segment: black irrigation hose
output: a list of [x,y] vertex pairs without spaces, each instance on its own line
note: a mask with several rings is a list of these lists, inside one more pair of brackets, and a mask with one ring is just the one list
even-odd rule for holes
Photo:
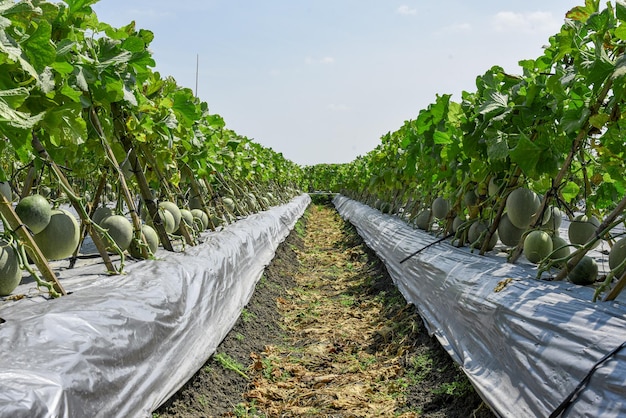
[[564,400],[554,411],[548,418],[556,418],[566,411],[567,408],[574,402],[576,397],[583,389],[590,379],[592,375],[601,365],[618,352],[626,346],[626,341],[608,353],[597,362],[594,365],[580,383],[576,387]]
[[455,235],[454,233],[451,233],[439,239],[412,253],[403,259],[399,262],[401,264],[418,254],[424,250],[441,242]]

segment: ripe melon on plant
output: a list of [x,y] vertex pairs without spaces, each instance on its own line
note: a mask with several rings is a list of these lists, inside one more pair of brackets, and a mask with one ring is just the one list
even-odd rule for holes
[[94,212],[92,218],[93,222],[99,225],[106,217],[113,215],[113,211],[111,208],[104,206],[99,206]]
[[494,196],[498,194],[502,185],[502,180],[498,179],[494,176],[490,178],[488,185],[488,195],[490,196]]
[[[159,242],[159,238],[157,232],[150,226],[146,224],[141,225],[141,230],[144,237],[149,248],[149,253],[155,254],[158,249]],[[132,257],[139,258],[143,258],[141,249],[139,245],[135,239],[133,239],[128,249]]]
[[[595,232],[600,223],[594,216],[588,217],[585,215],[578,215],[571,222],[568,229],[568,236],[571,243],[574,244],[584,245],[592,239],[594,238]],[[599,239],[594,246],[594,247],[599,244]]]
[[22,276],[19,266],[19,262],[18,257],[13,247],[4,239],[0,239],[0,296],[9,296],[19,284]]
[[181,221],[182,215],[180,210],[176,204],[170,201],[161,201],[158,206],[170,212],[172,215],[174,219],[174,231],[178,230]]
[[[130,221],[125,217],[121,215],[111,215],[102,220],[100,224],[101,227],[106,230],[121,251],[125,251],[130,245],[133,238],[133,227]],[[113,249],[109,247],[108,250],[110,251]]]
[[553,252],[549,258],[554,260],[561,259],[566,257],[570,255],[570,249],[566,240],[561,237],[557,235],[552,235],[553,248]]
[[544,224],[547,228],[553,231],[557,231],[560,227],[562,222],[563,214],[559,208],[554,206],[549,207],[550,216]]
[[478,197],[474,191],[473,190],[469,190],[465,192],[463,199],[465,206],[469,208],[470,207],[475,206],[478,202]]
[[498,225],[498,232],[500,240],[503,244],[510,247],[514,247],[518,245],[526,229],[519,228],[512,224],[506,212],[502,216]]
[[532,190],[522,187],[520,187],[512,191],[507,198],[506,203],[506,209],[509,219],[513,225],[520,229],[525,229],[529,227],[533,218],[540,206],[540,202],[539,198]]
[[456,233],[458,229],[462,224],[466,222],[466,220],[465,219],[460,217],[461,216],[456,216],[453,221],[452,226],[452,230],[455,234]]
[[228,197],[224,197],[222,200],[223,203],[226,208],[229,212],[234,213],[235,211],[235,205],[234,200]]
[[162,208],[159,208],[158,212],[161,220],[163,223],[165,231],[170,234],[174,233],[176,229],[175,226],[175,221],[174,217],[171,212]]
[[191,213],[194,221],[200,225],[199,230],[203,231],[207,229],[209,225],[209,218],[207,214],[203,210],[199,209],[191,209]]
[[588,256],[583,256],[579,263],[570,270],[567,277],[572,283],[579,285],[588,285],[592,284],[596,281],[598,274],[598,266],[595,260]]
[[553,249],[553,244],[552,239],[547,232],[540,230],[533,230],[527,234],[524,240],[523,252],[528,261],[537,264],[543,259],[549,256]]
[[449,211],[449,204],[448,200],[442,197],[437,197],[433,202],[431,206],[432,213],[435,218],[440,219],[445,219]]
[[15,207],[15,212],[23,223],[35,234],[40,232],[49,224],[52,213],[52,209],[46,198],[38,194],[33,194],[21,199]]
[[[180,209],[181,217],[181,225],[184,221],[186,227],[189,229],[194,227],[194,218],[190,210],[186,209],[182,208],[184,209]],[[182,231],[179,223],[179,227],[175,232],[176,235],[182,235]]]
[[[482,248],[486,234],[489,228],[488,224],[481,220],[473,222],[468,231],[468,240],[473,247]],[[490,238],[489,243],[487,246],[487,251],[493,250],[498,240],[498,233],[499,232],[495,231]],[[482,234],[485,233],[483,240],[479,241]]]
[[[609,253],[608,262],[611,270],[616,269],[626,258],[626,236],[617,241],[612,247]],[[615,272],[615,274],[617,277],[621,276],[625,268],[622,268]]]
[[426,230],[426,231],[430,230],[431,220],[432,222],[432,217],[431,210],[429,209],[423,209],[418,215],[416,219],[416,225],[417,225],[419,229]]
[[69,211],[62,209],[52,210],[50,221],[46,227],[40,232],[32,237],[46,259],[51,260],[63,259],[72,255],[74,251],[78,246],[80,241],[80,230],[79,225],[75,217]]

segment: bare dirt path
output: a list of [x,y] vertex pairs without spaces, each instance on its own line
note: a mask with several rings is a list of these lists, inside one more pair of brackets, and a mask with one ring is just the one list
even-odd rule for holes
[[345,224],[331,206],[312,205],[286,241],[281,245],[273,262],[267,269],[252,299],[234,328],[205,366],[169,401],[154,413],[153,417],[330,417],[488,417],[492,415],[460,370],[440,347],[437,341],[429,337],[414,306],[408,305],[393,284],[380,261],[363,244],[351,226]]

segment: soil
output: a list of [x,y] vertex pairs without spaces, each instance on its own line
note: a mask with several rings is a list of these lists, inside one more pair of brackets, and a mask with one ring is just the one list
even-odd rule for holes
[[153,417],[371,417],[490,417],[494,416],[475,391],[464,374],[433,337],[429,336],[415,307],[403,299],[379,259],[364,245],[352,226],[344,223],[331,206],[316,204],[310,206],[289,236],[281,245],[237,323],[206,364],[169,400],[153,413]]

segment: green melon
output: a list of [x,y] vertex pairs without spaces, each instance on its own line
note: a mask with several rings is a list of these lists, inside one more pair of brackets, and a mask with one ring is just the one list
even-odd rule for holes
[[[100,222],[100,226],[104,229],[106,229],[108,233],[121,251],[125,251],[130,245],[133,238],[133,227],[130,221],[122,215],[112,215],[107,217]],[[111,252],[113,248],[106,248]]]
[[[616,269],[626,258],[626,237],[617,241],[612,247],[609,254],[608,261],[610,269]],[[622,268],[615,272],[615,274],[618,278],[623,273],[624,269]]]
[[13,247],[9,245],[9,243],[3,239],[0,239],[0,296],[9,296],[19,284],[22,277],[21,269],[20,271],[18,257]]
[[424,230],[429,231],[430,229],[432,218],[431,210],[429,209],[425,209],[420,212],[416,218],[416,224],[418,228]]
[[[574,244],[584,245],[592,239],[594,238],[595,232],[600,223],[594,216],[588,217],[585,215],[578,215],[571,222],[568,229],[568,233],[569,241]],[[598,240],[594,246],[594,247],[599,244],[600,240]]]
[[492,176],[488,184],[488,192],[489,196],[494,196],[498,194],[502,185],[502,180],[498,179],[494,176],[493,178]]
[[570,255],[570,248],[567,241],[561,237],[557,235],[552,235],[553,248],[553,252],[550,257],[550,259],[559,259],[564,258]]
[[475,190],[469,190],[465,192],[463,199],[464,203],[467,208],[477,205],[478,201],[478,197],[474,191]]
[[539,197],[532,190],[521,187],[512,191],[507,198],[506,203],[506,209],[509,219],[513,225],[520,229],[524,229],[528,228],[540,205]]
[[235,211],[235,205],[234,200],[228,197],[224,197],[222,200],[223,203],[226,208],[229,212],[234,213]]
[[[175,220],[171,212],[162,208],[158,208],[158,213],[162,223],[166,232],[170,234],[174,233]],[[146,210],[146,217],[145,222],[149,225],[155,228],[153,221],[148,214]]]
[[113,211],[111,208],[104,206],[99,206],[94,212],[92,218],[93,222],[99,225],[106,217],[113,215]]
[[30,230],[35,234],[41,232],[49,223],[52,212],[52,208],[46,198],[38,194],[33,194],[21,199],[15,208],[15,212],[23,223],[27,225]]
[[583,256],[579,263],[570,270],[567,277],[572,283],[579,285],[589,285],[593,284],[596,280],[598,275],[598,266],[595,260],[588,256]]
[[[489,226],[486,222],[482,221],[474,221],[471,225],[468,231],[468,240],[471,245],[476,248],[482,248],[484,241],[479,241],[481,235],[488,230]],[[491,237],[489,243],[487,247],[487,251],[493,250],[498,240],[498,233],[496,230]]]
[[[194,218],[190,210],[186,209],[180,209],[182,223],[183,221],[188,230],[194,227]],[[182,233],[180,225],[179,226],[179,227],[175,233],[175,234],[180,235],[182,235]]]
[[455,233],[456,233],[459,227],[465,222],[466,222],[466,219],[456,216],[453,221],[452,227],[452,231]]
[[546,212],[549,212],[549,218],[544,219],[543,226],[548,230],[557,233],[560,227],[562,222],[563,214],[559,208],[554,206],[551,206],[546,209]]
[[537,264],[543,259],[549,256],[549,255],[553,250],[553,244],[552,239],[547,232],[540,230],[533,230],[527,234],[524,240],[523,252],[528,261]]
[[431,206],[432,213],[435,218],[440,219],[445,219],[449,211],[449,204],[448,200],[442,197],[437,197],[433,202]]
[[182,217],[181,211],[176,204],[170,201],[161,201],[158,206],[170,212],[174,219],[174,231],[178,230]]
[[502,216],[498,225],[498,232],[500,240],[503,244],[510,247],[514,247],[518,245],[526,229],[519,228],[512,224],[509,218],[507,213],[502,215]]
[[199,222],[200,227],[200,231],[203,231],[207,229],[209,225],[209,219],[207,213],[200,209],[193,209],[190,211],[195,222]]
[[159,214],[164,225],[165,229],[166,232],[170,234],[174,233],[176,229],[176,225],[174,215],[169,211],[164,209],[160,209]]
[[62,209],[52,210],[50,221],[44,230],[32,237],[46,259],[51,260],[63,259],[72,255],[74,251],[78,246],[80,241],[80,227],[75,217],[69,211]]
[[[153,256],[158,249],[159,242],[159,238],[157,232],[150,226],[144,223],[141,228],[143,236],[147,243],[150,250],[149,251]],[[133,257],[138,258],[143,258],[141,250],[138,244],[134,238],[129,247],[129,252]]]

